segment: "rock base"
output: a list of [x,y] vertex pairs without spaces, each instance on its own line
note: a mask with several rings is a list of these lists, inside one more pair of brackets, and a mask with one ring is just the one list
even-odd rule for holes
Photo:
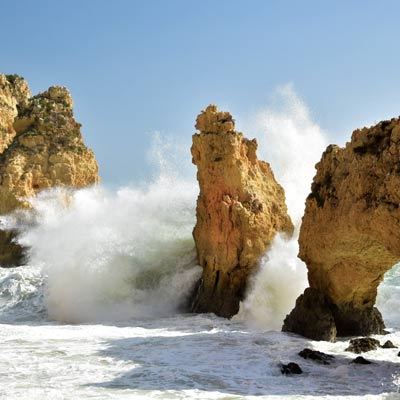
[[209,275],[214,275],[205,279],[201,279],[196,286],[190,308],[192,312],[201,313],[208,313],[210,312],[222,317],[229,318],[238,313],[240,302],[243,300],[246,287],[245,285],[246,279],[247,271],[239,272],[235,274],[233,270],[230,274],[226,274],[219,270],[215,271],[208,271]]
[[378,309],[374,307],[361,310],[352,309],[344,310],[340,310],[328,300],[322,292],[316,289],[311,288],[307,288],[304,293],[297,299],[295,307],[292,311],[286,318],[281,331],[295,333],[314,340],[321,340],[334,342],[336,337],[345,336],[352,336],[378,334],[384,334],[385,325],[381,315]]

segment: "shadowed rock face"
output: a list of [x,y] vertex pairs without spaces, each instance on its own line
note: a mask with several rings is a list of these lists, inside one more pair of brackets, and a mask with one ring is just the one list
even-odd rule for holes
[[253,272],[263,254],[277,232],[292,233],[293,227],[285,203],[284,189],[276,182],[269,164],[258,160],[256,155],[257,143],[255,139],[247,140],[242,133],[235,131],[234,121],[228,112],[218,112],[217,106],[211,105],[197,117],[196,128],[201,132],[193,135],[193,145],[191,150],[194,164],[199,168],[197,176],[200,187],[200,193],[197,203],[197,222],[193,232],[197,250],[199,264],[203,267],[203,275],[198,285],[192,306],[193,312],[213,312],[219,316],[230,317],[238,312],[239,304],[243,297],[249,275]]
[[[46,91],[31,98],[27,83],[24,79],[15,75],[8,75],[0,74],[0,215],[7,214],[19,208],[30,208],[29,202],[25,199],[33,196],[41,190],[56,186],[82,187],[99,182],[98,166],[92,151],[85,146],[80,131],[81,125],[75,121],[73,114],[73,104],[71,96],[67,89],[59,86],[51,87]],[[0,247],[3,251],[0,260],[0,266],[10,266],[20,264],[23,257],[18,245],[13,242],[14,233],[10,232],[6,233],[0,231]]]
[[[300,258],[307,264],[309,281],[313,294],[323,298],[326,305],[324,312],[328,315],[338,336],[353,335],[365,335],[383,332],[384,324],[379,311],[374,307],[378,286],[384,275],[400,258],[400,119],[395,119],[381,122],[375,126],[354,131],[350,142],[343,148],[331,145],[325,151],[320,162],[316,166],[317,172],[312,185],[312,190],[306,202],[306,207],[299,236]],[[285,321],[283,330],[299,333],[314,339],[325,339],[327,335],[334,341],[336,335],[320,333],[321,325],[307,328],[314,332],[306,335],[300,325],[309,324],[306,316],[314,311],[302,307],[302,317],[299,313],[300,307],[297,303],[295,308]],[[306,291],[301,302],[304,306],[304,299],[311,295]],[[321,324],[326,323],[327,319],[323,317]]]

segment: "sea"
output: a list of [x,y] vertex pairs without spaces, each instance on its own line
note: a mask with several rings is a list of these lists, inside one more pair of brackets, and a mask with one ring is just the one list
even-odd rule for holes
[[[210,314],[192,314],[185,312],[188,297],[202,272],[197,262],[192,230],[196,222],[195,210],[198,188],[194,172],[192,177],[182,175],[191,161],[177,156],[181,147],[163,143],[158,135],[153,149],[158,161],[157,173],[148,182],[114,189],[100,185],[75,191],[57,188],[44,192],[31,200],[32,209],[1,217],[2,229],[18,228],[21,233],[18,241],[28,249],[28,265],[9,269],[0,268],[0,399],[34,400],[131,399],[377,399],[400,399],[400,348],[375,350],[362,355],[373,363],[366,365],[350,363],[357,355],[346,351],[350,338],[342,338],[335,343],[313,341],[280,331],[283,320],[307,285],[306,266],[297,258],[298,248],[297,237],[306,198],[314,172],[314,167],[327,143],[326,135],[311,119],[307,108],[296,96],[289,86],[281,89],[284,108],[260,112],[251,120],[257,123],[246,127],[258,134],[260,158],[270,161],[276,176],[285,189],[289,211],[296,226],[295,236],[289,240],[278,235],[262,259],[259,268],[250,281],[238,314],[229,320]],[[377,305],[384,317],[389,334],[375,337],[382,343],[388,339],[400,347],[400,266],[396,265],[388,272],[379,288]],[[302,358],[297,354],[304,348],[318,349],[335,357],[329,365],[322,365]],[[303,371],[300,375],[281,375],[281,364],[298,363]]]

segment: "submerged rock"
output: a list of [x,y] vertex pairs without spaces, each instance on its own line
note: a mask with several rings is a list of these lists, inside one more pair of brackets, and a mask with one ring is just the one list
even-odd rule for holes
[[193,144],[191,150],[194,164],[198,167],[197,177],[199,182],[200,192],[197,202],[197,222],[193,232],[199,263],[204,270],[193,299],[192,312],[211,312],[224,317],[231,317],[238,312],[240,302],[243,298],[249,276],[256,268],[262,256],[277,232],[293,233],[293,225],[287,213],[284,190],[277,182],[268,163],[258,160],[256,155],[257,143],[255,139],[251,140],[246,139],[241,132],[236,131],[233,117],[227,112],[218,112],[216,105],[211,105],[197,117],[196,128],[201,132],[193,135]]
[[365,365],[372,364],[372,362],[368,360],[361,356],[356,357],[353,361],[352,359],[351,363]]
[[393,344],[390,340],[388,340],[380,347],[387,349],[394,348],[399,348]]
[[352,339],[351,338],[349,347],[345,349],[345,351],[349,351],[358,354],[378,349],[380,346],[380,342],[377,340],[372,338],[366,337],[368,338],[362,338]]
[[302,374],[303,372],[301,368],[297,363],[291,362],[287,364],[281,364],[280,369],[281,367],[281,373],[286,375],[295,374]]
[[304,349],[298,353],[301,357],[305,359],[309,359],[325,365],[329,365],[334,359],[335,357],[331,355],[318,351],[306,348],[307,349]]
[[[99,182],[98,166],[92,151],[85,146],[80,130],[81,125],[74,120],[72,99],[68,90],[64,87],[57,86],[51,87],[46,91],[31,98],[27,83],[24,79],[15,75],[8,75],[0,74],[0,215],[7,214],[19,208],[30,208],[30,203],[27,199],[44,189],[56,186],[82,187]],[[22,250],[12,239],[13,233],[4,233],[0,233],[0,246],[4,251],[1,256],[0,263],[3,266],[19,265],[23,259]]]
[[[371,127],[354,131],[350,142],[343,148],[333,145],[328,146],[316,168],[317,172],[312,185],[311,192],[307,199],[299,237],[299,256],[307,264],[309,284],[312,289],[317,290],[324,300],[319,299],[319,304],[324,304],[326,314],[333,318],[337,336],[384,334],[384,323],[380,312],[374,307],[378,285],[382,280],[385,272],[400,260],[400,118],[394,118]],[[331,323],[326,325],[327,332],[321,332],[321,325],[298,315],[295,309],[304,303],[298,304],[293,312],[286,319],[284,329],[315,339],[326,340],[327,336],[333,340]],[[306,318],[312,311],[303,310],[301,314]],[[302,324],[313,325],[308,327],[306,332],[301,328]]]

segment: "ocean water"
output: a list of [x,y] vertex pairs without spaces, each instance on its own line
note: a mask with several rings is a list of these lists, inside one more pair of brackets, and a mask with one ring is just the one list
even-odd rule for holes
[[[161,170],[149,184],[110,191],[100,186],[76,191],[56,189],[43,193],[32,201],[34,212],[2,217],[2,223],[9,228],[17,226],[23,231],[19,241],[30,248],[28,266],[12,269],[0,269],[0,399],[240,399],[398,399],[400,380],[398,349],[382,349],[364,354],[374,364],[358,365],[349,363],[356,355],[345,351],[349,341],[342,340],[335,343],[315,342],[293,335],[280,332],[283,319],[307,284],[305,266],[297,257],[298,248],[296,236],[289,241],[277,236],[271,248],[263,258],[258,272],[253,276],[238,315],[228,321],[210,314],[196,315],[182,313],[190,291],[202,272],[196,261],[192,230],[195,223],[195,203],[198,191],[196,180],[182,177],[182,159],[178,169],[164,153],[158,139],[156,152]],[[311,120],[306,108],[289,86],[280,90],[284,109],[262,111],[253,118],[256,123],[243,130],[260,138],[260,158],[269,159],[278,179],[286,189],[289,209],[298,231],[304,203],[314,171],[313,167],[326,144],[325,134]],[[396,266],[388,273],[379,289],[378,305],[386,320],[391,334],[377,338],[382,342],[390,339],[400,347],[400,320],[398,313],[400,294],[400,267]],[[307,346],[336,356],[331,365],[320,365],[299,357],[297,353]],[[280,372],[280,363],[298,362],[305,373],[298,376],[283,376]],[[286,143],[283,149],[280,143],[283,137]]]
[[[287,399],[399,399],[400,374],[398,349],[382,349],[363,354],[374,364],[364,365],[349,364],[355,355],[345,351],[349,341],[344,340],[336,343],[318,342],[268,329],[254,329],[243,321],[227,320],[209,314],[199,315],[181,314],[177,312],[162,316],[149,315],[145,318],[128,317],[124,320],[104,322],[66,323],[48,315],[46,300],[46,278],[40,268],[24,267],[17,270],[1,270],[0,283],[1,308],[0,315],[0,398],[9,399],[182,399],[233,399],[240,398]],[[382,342],[389,339],[400,346],[399,322],[394,304],[400,297],[392,298],[388,303],[384,300],[392,290],[393,279],[382,286],[379,301],[386,320],[392,323],[389,336],[374,336]],[[331,365],[322,365],[300,358],[296,353],[307,347],[326,352],[336,357]],[[304,373],[298,376],[282,376],[279,366],[283,362],[298,362]],[[392,274],[399,275],[398,268]]]

